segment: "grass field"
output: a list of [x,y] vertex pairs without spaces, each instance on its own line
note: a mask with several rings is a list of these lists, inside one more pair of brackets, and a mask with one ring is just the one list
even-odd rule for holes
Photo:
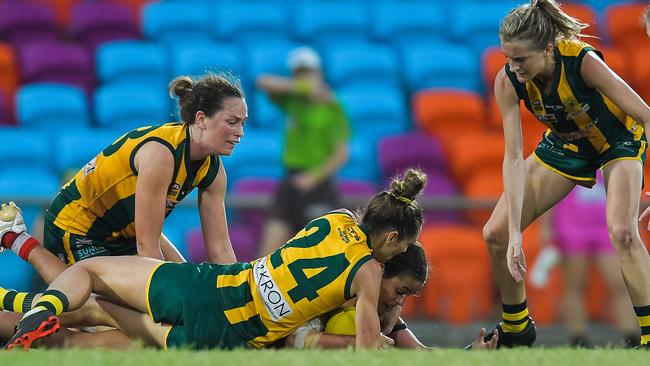
[[74,366],[78,365],[89,366],[111,365],[128,366],[152,365],[159,366],[211,365],[216,366],[315,366],[319,365],[332,366],[368,365],[373,366],[438,365],[442,366],[481,365],[505,366],[509,365],[526,366],[556,366],[565,365],[588,366],[604,365],[609,366],[638,365],[647,365],[650,359],[650,353],[643,351],[616,349],[579,350],[560,348],[535,348],[531,349],[504,350],[493,352],[472,352],[454,349],[438,349],[430,351],[408,351],[400,350],[355,352],[351,350],[337,351],[322,351],[268,350],[256,351],[252,350],[199,352],[183,351],[160,351],[141,349],[125,352],[120,352],[97,350],[76,350],[54,351],[4,352],[0,353],[0,366],[30,366],[41,365]]

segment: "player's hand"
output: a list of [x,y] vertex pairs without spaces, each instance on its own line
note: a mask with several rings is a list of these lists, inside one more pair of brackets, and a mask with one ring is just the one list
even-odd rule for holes
[[391,338],[387,336],[386,336],[382,333],[380,333],[380,338],[379,342],[380,342],[379,348],[382,349],[386,349],[391,348],[394,344],[394,340]]
[[294,185],[303,192],[308,192],[312,191],[315,187],[317,183],[316,179],[311,175],[307,173],[302,173],[294,176],[293,181]]
[[526,271],[526,270],[523,264],[524,262],[524,258],[521,239],[521,234],[512,238],[509,241],[507,252],[507,265],[510,273],[517,283],[523,281]]
[[493,350],[497,348],[498,338],[498,332],[495,328],[493,331],[493,335],[490,341],[484,343],[484,338],[487,332],[485,328],[481,328],[477,337],[472,344],[472,350]]
[[[647,219],[649,216],[650,218],[650,206],[646,208],[641,215],[640,214],[639,221],[641,221]],[[650,221],[649,221],[646,229],[650,231]],[[646,192],[645,194],[646,196],[650,196],[650,192]]]

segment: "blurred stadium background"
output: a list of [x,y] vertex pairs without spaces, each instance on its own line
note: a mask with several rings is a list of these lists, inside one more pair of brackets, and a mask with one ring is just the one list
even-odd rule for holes
[[[431,178],[424,200],[428,220],[421,237],[434,271],[422,296],[410,299],[405,309],[406,318],[440,322],[442,329],[497,319],[500,308],[480,230],[502,188],[501,167],[503,144],[498,112],[491,91],[492,79],[505,60],[498,47],[498,22],[521,0],[214,0],[156,1],[134,0],[0,0],[0,200],[14,200],[22,207],[30,227],[61,186],[64,175],[83,166],[95,154],[128,129],[177,120],[173,102],[166,94],[166,84],[176,75],[228,70],[241,78],[247,94],[250,118],[244,137],[232,156],[224,159],[229,178],[228,216],[232,240],[240,261],[253,258],[271,191],[284,171],[281,163],[283,116],[254,86],[255,77],[264,72],[287,74],[286,55],[299,44],[313,46],[323,58],[325,76],[343,102],[352,125],[351,159],[338,177],[348,206],[360,205],[392,175],[408,166],[421,166]],[[633,86],[644,99],[650,101],[650,42],[639,20],[647,1],[586,0],[562,2],[564,10],[591,25],[587,33],[598,37],[589,41],[603,50],[608,64]],[[165,221],[164,231],[188,259],[200,262],[203,255],[195,197],[188,199]],[[540,326],[558,323],[563,280],[556,268],[547,288],[528,288],[529,308]],[[27,290],[40,287],[31,268],[12,254],[0,255],[1,286]],[[605,325],[610,322],[606,290],[597,272],[592,269],[588,292],[589,315]],[[525,153],[533,151],[543,129],[529,114],[524,116]],[[536,225],[524,232],[525,251],[531,264],[540,248]]]

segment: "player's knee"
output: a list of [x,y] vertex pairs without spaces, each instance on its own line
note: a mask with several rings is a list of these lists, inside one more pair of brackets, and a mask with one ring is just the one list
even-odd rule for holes
[[483,227],[482,235],[488,247],[491,252],[507,250],[507,240],[503,240],[504,236],[499,228],[489,223]]
[[609,234],[613,245],[619,253],[631,252],[634,247],[635,243],[634,239],[635,235],[634,229],[627,225],[614,225],[609,227]]

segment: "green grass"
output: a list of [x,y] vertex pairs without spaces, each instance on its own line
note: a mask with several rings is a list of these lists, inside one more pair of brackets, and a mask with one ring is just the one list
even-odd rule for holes
[[353,365],[386,366],[435,365],[446,366],[484,365],[505,366],[509,365],[524,366],[556,366],[565,365],[588,366],[604,365],[609,366],[638,365],[646,365],[650,359],[650,353],[643,351],[616,349],[578,350],[562,348],[534,348],[488,352],[473,352],[454,349],[438,349],[430,351],[408,351],[400,350],[378,351],[363,351],[357,352],[350,350],[336,351],[252,350],[195,352],[189,351],[160,351],[140,349],[130,351],[78,350],[52,351],[34,350],[27,352],[0,352],[0,365],[25,366],[43,365],[66,366],[99,366],[108,365],[131,366],[151,365],[160,366],[197,366],[202,365],[225,366],[349,366]]

